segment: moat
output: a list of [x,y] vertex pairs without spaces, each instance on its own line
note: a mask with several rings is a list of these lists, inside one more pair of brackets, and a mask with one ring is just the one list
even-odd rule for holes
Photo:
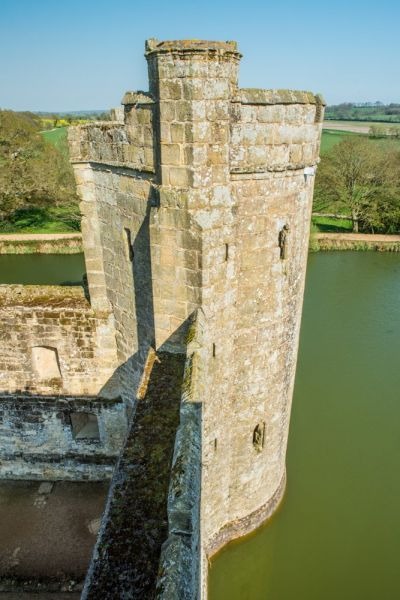
[[224,549],[211,564],[209,600],[339,600],[391,600],[399,596],[398,559],[400,548],[400,522],[398,516],[400,492],[400,439],[398,425],[400,418],[398,358],[400,354],[400,260],[397,254],[365,252],[312,253],[309,258],[301,337],[288,452],[288,487],[282,506],[271,522],[243,541],[235,542]]
[[82,277],[85,272],[85,266],[83,253],[77,254],[8,254],[0,255],[0,284],[50,285],[73,284],[78,284],[82,281]]

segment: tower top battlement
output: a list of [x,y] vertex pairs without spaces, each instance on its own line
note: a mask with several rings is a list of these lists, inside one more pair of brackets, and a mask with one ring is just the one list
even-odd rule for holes
[[239,60],[242,56],[237,48],[237,43],[234,41],[228,41],[224,42],[218,41],[208,41],[195,39],[181,40],[174,40],[162,41],[153,38],[146,40],[145,44],[146,56],[156,53],[207,53],[230,54],[236,56]]

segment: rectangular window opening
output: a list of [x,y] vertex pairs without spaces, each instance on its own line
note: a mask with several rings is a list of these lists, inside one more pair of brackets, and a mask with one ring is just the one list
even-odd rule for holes
[[100,441],[100,436],[98,424],[98,420],[96,415],[92,413],[82,412],[74,412],[70,414],[70,419],[72,431],[73,436],[75,440],[96,440]]

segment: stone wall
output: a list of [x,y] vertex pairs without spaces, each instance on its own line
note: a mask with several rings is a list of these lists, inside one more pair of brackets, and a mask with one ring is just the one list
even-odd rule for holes
[[207,595],[207,558],[230,539],[248,532],[270,516],[282,497],[285,485],[285,457],[301,315],[314,177],[318,157],[323,115],[323,100],[308,92],[238,89],[237,77],[240,55],[234,42],[172,41],[148,40],[146,47],[150,93],[129,93],[124,97],[125,121],[108,127],[118,130],[123,148],[114,148],[106,127],[78,128],[71,131],[74,166],[82,201],[83,235],[90,292],[94,308],[111,309],[116,319],[118,360],[124,397],[133,403],[149,348],[185,351],[188,319],[198,310],[192,402],[201,407],[201,498],[200,511],[201,597]]
[[[127,426],[125,406],[121,400],[107,400],[94,397],[76,397],[21,395],[2,395],[0,397],[0,479],[81,480],[100,480],[110,478],[123,443]],[[74,430],[75,417],[81,418],[92,414],[91,427],[78,431]]]
[[94,312],[85,296],[84,290],[78,287],[2,285],[0,289],[0,449],[0,478],[52,479],[101,479],[110,477],[127,431],[126,407],[119,397],[119,391],[115,381],[115,370],[117,366],[115,338],[112,313]]
[[113,318],[111,314],[94,312],[80,287],[0,285],[0,332],[1,348],[0,393],[11,393],[26,392],[38,395],[66,394],[79,396],[100,394],[106,397],[116,397],[119,391],[109,385],[116,367],[116,356]]

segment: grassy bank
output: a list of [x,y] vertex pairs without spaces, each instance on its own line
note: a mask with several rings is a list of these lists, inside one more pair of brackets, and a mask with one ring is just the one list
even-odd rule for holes
[[61,237],[54,237],[51,235],[37,235],[36,239],[34,235],[25,234],[24,236],[14,235],[0,235],[0,255],[11,254],[78,254],[83,253],[82,239],[80,233],[73,233],[69,235],[64,233]]
[[[325,236],[314,232],[310,235],[309,252],[328,251],[367,251],[390,252],[400,252],[400,239],[390,240],[383,240],[379,239],[380,236],[371,235],[369,236],[364,236],[364,239],[347,239],[341,234]],[[397,238],[399,236],[392,236]]]
[[312,218],[312,232],[339,232],[352,232],[352,223],[351,219],[340,219],[328,217],[324,217],[313,215]]
[[18,210],[11,214],[7,221],[0,222],[0,234],[17,233],[75,233],[80,231],[79,215],[76,206],[59,206],[61,207],[39,208],[24,209]]

